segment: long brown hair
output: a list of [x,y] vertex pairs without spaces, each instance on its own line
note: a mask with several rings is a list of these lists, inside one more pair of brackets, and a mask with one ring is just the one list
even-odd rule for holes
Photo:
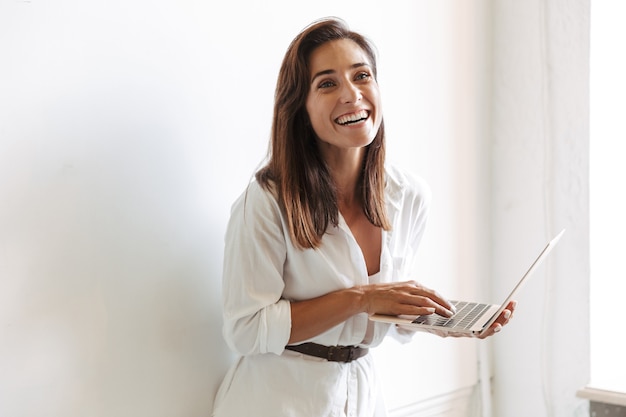
[[[374,47],[365,37],[350,30],[342,19],[328,18],[313,23],[302,31],[292,42],[288,48],[280,69],[275,94],[275,100],[270,145],[267,164],[256,173],[256,179],[266,189],[275,187],[280,205],[286,214],[291,238],[300,248],[317,248],[329,224],[337,225],[339,216],[336,187],[318,148],[315,133],[310,123],[305,105],[309,89],[310,70],[309,59],[312,51],[326,42],[342,39],[352,40],[364,51],[370,60],[374,77],[377,78],[376,56]],[[384,169],[385,147],[384,122],[382,122],[374,140],[366,147],[360,184],[364,213],[371,223],[386,230],[390,229],[384,202]]]

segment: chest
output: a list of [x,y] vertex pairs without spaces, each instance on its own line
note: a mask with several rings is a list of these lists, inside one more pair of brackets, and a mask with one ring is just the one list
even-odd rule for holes
[[374,225],[362,214],[345,219],[346,224],[352,235],[358,245],[363,257],[368,275],[374,275],[380,271],[380,264],[382,244],[382,229]]

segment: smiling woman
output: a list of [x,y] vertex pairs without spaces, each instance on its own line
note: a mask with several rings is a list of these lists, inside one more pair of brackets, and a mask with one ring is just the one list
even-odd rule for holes
[[[223,285],[224,335],[227,343],[240,357],[225,377],[215,401],[214,416],[253,415],[260,417],[293,416],[330,416],[383,417],[387,415],[375,366],[368,349],[379,344],[388,335],[408,342],[414,331],[368,319],[374,313],[452,316],[453,307],[442,295],[414,281],[415,255],[423,234],[430,202],[430,189],[421,179],[385,163],[385,141],[380,94],[376,76],[376,59],[371,44],[339,19],[324,19],[309,26],[292,41],[281,66],[277,87],[269,160],[233,206],[225,240]],[[486,333],[490,336],[508,323],[513,307],[509,306]]]

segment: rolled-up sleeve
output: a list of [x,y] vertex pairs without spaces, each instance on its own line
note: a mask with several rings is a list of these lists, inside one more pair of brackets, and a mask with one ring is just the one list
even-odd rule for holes
[[281,354],[290,337],[291,327],[290,302],[281,298],[284,289],[283,270],[286,257],[286,241],[285,230],[283,226],[278,205],[271,193],[261,188],[259,184],[253,181],[245,192],[233,205],[225,237],[225,246],[223,272],[223,306],[224,320],[223,335],[230,348],[242,355],[269,353]]

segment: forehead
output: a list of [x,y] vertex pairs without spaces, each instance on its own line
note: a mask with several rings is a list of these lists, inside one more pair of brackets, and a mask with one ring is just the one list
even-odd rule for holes
[[362,63],[372,67],[372,63],[367,53],[355,42],[349,39],[340,39],[327,42],[314,49],[309,58],[310,74],[315,74],[320,71],[331,70],[338,70],[347,67],[353,66],[355,64]]

